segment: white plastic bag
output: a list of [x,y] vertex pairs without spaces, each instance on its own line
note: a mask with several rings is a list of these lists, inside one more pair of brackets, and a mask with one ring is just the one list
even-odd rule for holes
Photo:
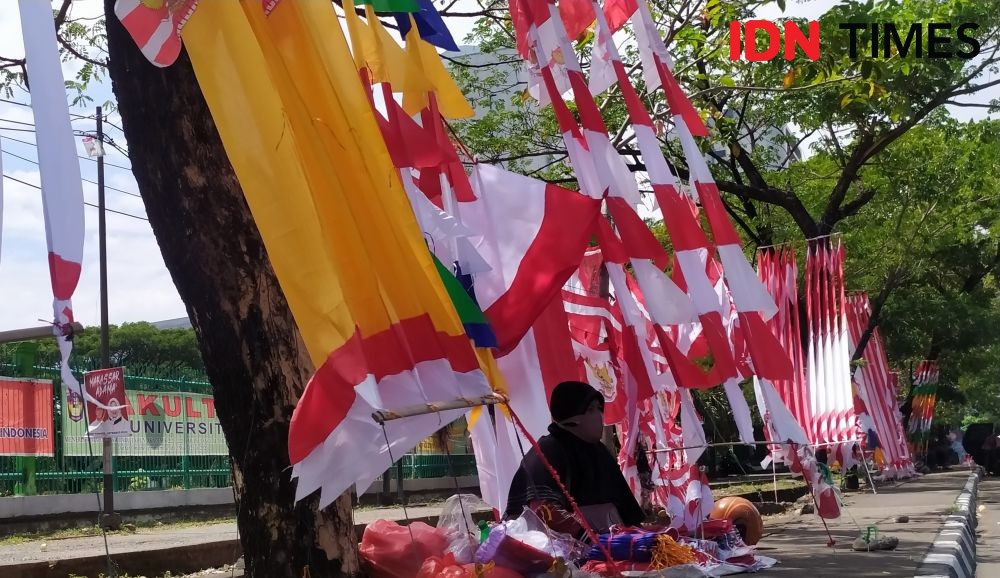
[[438,521],[437,528],[443,530],[448,537],[449,545],[445,553],[452,553],[459,564],[467,564],[472,563],[479,544],[477,537],[478,529],[472,518],[472,513],[481,506],[482,502],[476,495],[460,494],[451,497],[446,501]]

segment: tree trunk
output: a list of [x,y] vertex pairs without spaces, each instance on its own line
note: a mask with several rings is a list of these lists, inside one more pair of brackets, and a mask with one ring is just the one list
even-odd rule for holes
[[343,495],[331,507],[318,512],[316,495],[295,506],[287,443],[291,414],[313,369],[256,227],[185,54],[171,67],[159,70],[146,61],[113,14],[114,0],[105,0],[110,72],[129,146],[133,170],[166,265],[191,318],[215,395],[217,412],[230,449],[240,535],[248,576],[265,577],[340,576],[358,574],[357,539],[352,523],[350,494]]

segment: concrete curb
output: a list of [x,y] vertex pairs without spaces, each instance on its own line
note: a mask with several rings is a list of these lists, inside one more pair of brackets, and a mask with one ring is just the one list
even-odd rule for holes
[[954,503],[953,512],[946,517],[943,527],[915,573],[915,577],[952,578],[974,578],[976,573],[976,548],[977,502],[978,487],[981,476],[981,468],[971,473],[965,486]]

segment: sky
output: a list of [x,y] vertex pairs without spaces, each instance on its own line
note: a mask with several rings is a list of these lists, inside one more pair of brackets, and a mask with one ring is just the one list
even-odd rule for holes
[[[21,90],[8,99],[17,103],[0,102],[0,143],[3,172],[3,218],[0,248],[0,331],[37,326],[52,317],[50,287],[41,199],[38,188],[39,178],[31,108],[22,105],[30,102],[30,96]],[[163,263],[158,246],[145,216],[144,208],[127,157],[107,146],[106,166],[107,208],[127,215],[109,212],[107,216],[108,242],[109,313],[111,322],[156,321],[186,316],[186,310]],[[97,208],[87,207],[85,248],[81,279],[73,300],[76,319],[87,326],[99,323],[99,294]],[[15,1],[3,0],[0,10],[0,56],[15,58],[23,56],[20,24]],[[85,107],[71,107],[74,130],[94,131],[94,106],[113,98],[109,81],[92,84],[89,94],[95,102]],[[834,4],[835,0],[789,1],[786,16],[810,16],[822,13]],[[70,13],[73,18],[100,16],[103,0],[75,0]],[[472,18],[458,18],[447,22],[460,45],[474,24]],[[124,147],[126,143],[117,114],[112,114],[106,127],[107,134]],[[90,159],[80,159],[81,174],[85,180],[96,181],[96,163]],[[951,111],[960,119],[981,118],[985,115],[981,109],[959,108]],[[759,13],[760,18],[781,19],[783,14],[773,3]],[[96,185],[83,182],[85,201],[97,204]],[[998,89],[974,98],[977,103],[1000,97]],[[72,78],[76,71],[74,63],[65,63],[65,78]],[[460,0],[455,9],[474,8],[473,0]],[[81,139],[76,137],[78,155],[87,157]]]

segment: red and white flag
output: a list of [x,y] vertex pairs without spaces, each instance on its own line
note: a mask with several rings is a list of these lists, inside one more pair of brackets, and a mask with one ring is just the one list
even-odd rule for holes
[[457,213],[464,225],[482,237],[472,239],[474,246],[491,267],[490,271],[474,276],[477,298],[497,337],[501,355],[512,350],[578,267],[592,234],[594,224],[600,217],[600,201],[575,192],[490,165],[477,164],[472,178],[477,200],[458,204]]
[[850,467],[854,460],[852,449],[858,439],[850,374],[850,353],[847,346],[843,284],[843,268],[844,252],[840,241],[826,238],[810,241],[806,262],[806,288],[809,349],[807,370],[810,404],[811,426],[809,430],[811,441],[818,444],[834,444],[831,452],[843,467]]
[[72,336],[73,312],[71,299],[80,280],[84,242],[84,204],[79,165],[66,98],[65,87],[51,5],[47,0],[18,0],[25,51],[26,68],[31,84],[31,99],[35,125],[51,284],[53,295],[54,325],[53,329],[61,355],[61,378],[65,386],[78,395],[83,395],[88,401],[97,402],[84,392],[69,367],[68,360],[73,348]]
[[[872,450],[880,449],[885,457],[885,470],[883,476],[889,478],[912,476],[913,466],[906,444],[902,423],[897,418],[896,392],[893,387],[887,356],[877,326],[871,334],[863,355],[865,362],[855,371],[854,378],[860,396],[868,410],[877,439],[877,444],[869,437],[867,446]],[[851,340],[851,350],[855,349],[868,326],[871,312],[867,292],[847,296],[847,309]]]

